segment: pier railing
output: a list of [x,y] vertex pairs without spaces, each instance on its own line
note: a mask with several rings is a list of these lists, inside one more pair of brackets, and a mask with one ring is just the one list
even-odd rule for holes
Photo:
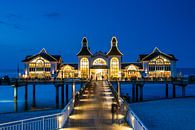
[[[8,123],[4,123],[0,124],[0,130],[50,130],[59,129],[63,127],[67,121],[69,116],[72,112],[74,108],[75,99],[78,99],[76,98],[72,98],[62,111],[60,113],[49,115],[32,118],[21,120],[9,122]],[[76,93],[75,97],[79,97],[82,93],[86,86],[84,84],[84,86],[80,91]]]
[[116,99],[118,99],[118,104],[119,102],[120,109],[122,109],[125,114],[125,118],[129,126],[130,126],[135,130],[148,130],[147,128],[137,116],[129,106],[129,104],[124,100],[120,97],[118,96],[117,92],[114,88],[110,82],[111,89]]
[[52,130],[62,128],[66,122],[69,116],[73,110],[74,106],[74,101],[73,99],[69,101],[69,102],[66,106],[60,113],[49,115],[43,116],[32,118],[16,121],[0,124],[0,130]]
[[133,127],[134,130],[149,130],[147,128],[137,116],[129,107],[126,115],[126,120],[129,125]]

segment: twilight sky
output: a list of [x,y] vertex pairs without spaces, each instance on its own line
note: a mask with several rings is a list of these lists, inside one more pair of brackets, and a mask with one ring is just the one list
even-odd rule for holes
[[46,48],[49,53],[62,55],[64,62],[77,62],[76,54],[80,50],[82,37],[87,36],[90,48],[93,53],[99,50],[105,52],[109,51],[111,38],[114,34],[118,38],[120,51],[124,54],[123,61],[133,62],[137,60],[137,56],[142,53],[150,53],[156,45],[162,51],[166,53],[173,53],[179,60],[177,67],[195,67],[195,60],[194,56],[195,46],[195,0],[0,0],[0,53],[1,57],[0,64],[0,69],[16,69],[18,62],[22,68],[23,64],[20,62],[26,55],[38,53],[42,48]]

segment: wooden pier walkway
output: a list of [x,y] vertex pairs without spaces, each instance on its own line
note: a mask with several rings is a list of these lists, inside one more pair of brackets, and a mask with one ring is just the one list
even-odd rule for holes
[[118,113],[118,114],[112,112],[112,104],[116,103],[114,96],[108,84],[108,82],[104,81],[92,81],[88,87],[87,87],[82,96],[76,104],[73,112],[70,116],[67,122],[62,130],[113,130],[130,130],[133,128],[130,128],[127,124],[124,119],[125,117],[125,113],[119,112]]

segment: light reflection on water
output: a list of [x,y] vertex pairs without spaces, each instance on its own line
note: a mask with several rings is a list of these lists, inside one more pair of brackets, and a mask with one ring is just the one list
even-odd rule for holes
[[[25,102],[24,97],[25,96],[24,91],[24,87],[19,87],[18,90],[18,102],[14,102],[14,91],[13,87],[9,86],[0,86],[0,113],[17,112],[29,111],[33,110],[48,109],[56,109],[56,95],[55,90],[56,92],[54,85],[36,85],[36,107],[33,107],[32,90],[32,85],[29,85],[28,88],[28,102]],[[70,84],[69,87],[69,95],[68,93],[69,99],[71,99],[72,95],[72,88]],[[61,87],[59,87],[59,104],[61,108]],[[80,89],[80,85],[76,85],[76,92]],[[65,103],[66,101],[66,93],[65,91],[64,99],[65,97]],[[66,91],[66,89],[64,90]]]

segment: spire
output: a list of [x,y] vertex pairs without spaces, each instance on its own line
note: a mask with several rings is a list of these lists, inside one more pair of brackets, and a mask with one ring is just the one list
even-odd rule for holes
[[47,52],[45,48],[44,48],[38,53],[41,54],[42,53],[47,54]]
[[111,47],[115,46],[116,48],[118,45],[118,41],[116,37],[114,35],[111,40]]
[[82,41],[82,45],[83,47],[87,47],[88,46],[88,42],[86,37],[83,37]]
[[116,37],[114,35],[111,40],[111,47],[108,53],[106,54],[109,55],[118,55],[122,56],[123,55],[118,48],[118,41]]
[[89,48],[88,47],[88,42],[86,37],[84,36],[82,39],[82,47],[78,54],[77,55],[77,56],[86,55],[92,55],[92,53],[91,53]]

